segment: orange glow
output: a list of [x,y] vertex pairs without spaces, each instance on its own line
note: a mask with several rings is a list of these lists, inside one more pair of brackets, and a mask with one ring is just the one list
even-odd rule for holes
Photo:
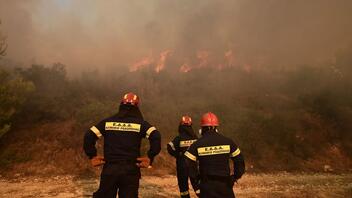
[[171,54],[171,50],[166,50],[162,52],[161,51],[160,56],[155,68],[155,72],[159,73],[161,71],[165,68],[165,64],[166,60]]
[[231,67],[234,66],[235,62],[235,58],[234,54],[232,50],[227,50],[229,51],[226,51],[224,56],[226,61],[227,66]]
[[185,63],[182,65],[181,66],[179,71],[185,73],[186,73],[192,70],[192,68],[189,64]]
[[[217,59],[213,56],[212,52],[205,50],[200,50],[196,51],[196,55],[191,58],[190,57],[184,58],[184,62],[178,67],[179,72],[186,73],[196,69],[205,68],[213,68],[219,70],[238,66],[242,70],[248,73],[252,73],[253,69],[258,68],[259,63],[254,57],[251,64],[243,60],[238,59],[233,50],[231,48],[230,50],[224,51],[222,56]],[[170,49],[159,52],[158,56],[149,55],[145,57],[131,65],[129,69],[130,72],[134,72],[142,69],[147,68],[157,73],[159,73],[167,68],[167,64],[173,63],[179,64],[180,62],[177,63],[177,60],[168,61],[174,53],[174,50],[168,50]]]
[[147,56],[149,57],[146,57],[130,66],[129,70],[130,72],[134,72],[146,67],[150,65],[154,62],[154,60],[152,56]]
[[246,64],[243,66],[243,70],[247,72],[248,73],[250,73],[252,70],[252,66],[250,64]]

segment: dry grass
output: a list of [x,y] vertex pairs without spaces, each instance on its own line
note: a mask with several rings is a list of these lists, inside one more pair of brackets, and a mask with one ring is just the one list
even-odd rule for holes
[[[0,140],[0,170],[1,174],[11,177],[13,175],[19,173],[29,176],[34,175],[48,176],[52,175],[73,174],[85,174],[92,171],[87,158],[82,149],[84,131],[81,127],[75,126],[78,124],[73,120],[68,121],[61,121],[37,124],[33,126],[24,126],[11,132],[11,134]],[[306,160],[300,159],[295,159],[297,167],[293,168],[291,163],[283,163],[275,160],[278,154],[272,150],[268,151],[265,159],[261,159],[251,160],[250,157],[256,157],[248,154],[246,160],[247,167],[249,168],[248,172],[275,171],[282,171],[286,170],[295,171],[300,170],[317,172],[324,171],[324,165],[329,165],[332,169],[332,173],[337,173],[351,171],[352,163],[352,159],[346,156],[342,150],[336,146],[332,146],[315,153],[317,155]],[[158,168],[152,172],[147,171],[143,173],[149,176],[159,176],[175,174],[175,159],[168,155],[166,148],[167,141],[163,138],[162,147],[162,151],[155,159],[153,165]],[[142,155],[146,155],[146,152],[149,147],[149,142],[144,140],[142,146]],[[97,147],[101,154],[103,149],[102,141],[98,141]]]
[[[343,174],[339,175],[329,174],[295,174],[281,173],[279,174],[271,174],[245,175],[235,187],[236,196],[240,198],[243,197],[291,197],[319,197],[323,198],[334,197],[352,197],[352,174]],[[9,180],[4,178],[0,179],[0,194],[4,197],[28,198],[31,197],[60,197],[64,198],[71,197],[90,197],[98,186],[98,178],[79,178],[72,176],[60,176],[48,178],[40,177],[24,177],[18,176],[18,178]],[[176,177],[169,175],[163,176],[144,176],[141,181],[140,190],[140,198],[159,198],[167,197],[169,198],[178,197],[178,193]]]

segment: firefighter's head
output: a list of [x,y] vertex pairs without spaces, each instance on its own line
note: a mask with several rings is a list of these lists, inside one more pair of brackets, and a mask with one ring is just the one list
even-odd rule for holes
[[185,133],[189,135],[190,137],[197,138],[197,136],[194,132],[192,125],[192,120],[190,116],[184,115],[186,116],[182,116],[178,129],[178,130],[180,134]]
[[138,106],[139,104],[139,97],[135,94],[131,92],[127,93],[123,96],[123,97],[121,101],[121,104],[129,105]]
[[143,119],[143,116],[138,106],[140,102],[139,99],[139,97],[135,94],[130,92],[124,95],[120,103],[119,111],[117,115],[117,116],[122,118],[127,117],[133,117]]
[[182,116],[180,123],[180,125],[191,126],[192,124],[192,120],[190,116],[184,115],[186,116]]
[[210,112],[208,112],[203,115],[201,119],[201,126],[200,135],[201,135],[209,131],[213,131],[217,132],[217,128],[219,125],[219,121],[217,117],[214,113]]

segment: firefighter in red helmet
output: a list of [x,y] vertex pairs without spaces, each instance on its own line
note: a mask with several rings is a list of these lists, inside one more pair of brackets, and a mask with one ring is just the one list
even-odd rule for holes
[[[197,140],[197,136],[194,132],[192,125],[192,121],[191,117],[187,116],[182,116],[178,129],[179,134],[171,141],[167,145],[167,149],[169,154],[176,158],[177,179],[181,198],[190,198],[189,191],[189,187],[188,183],[189,175],[188,168],[187,168],[184,154],[191,144]],[[196,180],[192,178],[190,178],[191,183],[194,190],[197,195],[199,194],[199,187]]]
[[[219,121],[216,115],[210,112],[208,112],[202,116],[201,123],[201,128],[200,132],[202,137],[198,139],[195,143],[193,143],[185,153],[189,169],[190,177],[200,181],[200,198],[234,198],[235,196],[233,190],[234,182],[241,178],[245,171],[245,165],[243,156],[240,150],[232,140],[222,135],[218,131]],[[233,161],[234,166],[233,175],[230,174],[229,158]]]
[[[138,198],[138,192],[140,175],[140,168],[146,168],[151,166],[154,158],[161,150],[161,137],[156,128],[145,121],[139,109],[139,97],[132,93],[126,93],[123,97],[121,101],[118,113],[101,121],[96,125],[92,126],[86,133],[84,139],[84,151],[91,160],[92,166],[97,166],[104,165],[102,171],[99,189],[93,195],[94,198],[116,198],[117,193],[120,198]],[[149,139],[150,147],[146,157],[141,157],[140,152],[141,142],[143,138]],[[100,137],[104,137],[104,157],[97,155],[95,144]]]

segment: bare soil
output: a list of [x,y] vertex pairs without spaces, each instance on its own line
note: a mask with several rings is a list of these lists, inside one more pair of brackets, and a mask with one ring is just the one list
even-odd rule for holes
[[[247,174],[235,185],[234,189],[237,197],[268,197],[272,198],[279,197],[317,197],[328,198],[332,197],[336,198],[343,197],[352,197],[352,173],[340,174],[300,174],[280,173],[278,174]],[[19,198],[32,198],[43,197],[47,198],[54,197],[62,198],[85,197],[91,197],[91,195],[97,188],[99,184],[99,178],[80,178],[73,176],[57,176],[49,178],[45,177],[23,177],[19,175],[14,179],[0,178],[0,197]],[[170,174],[163,176],[144,176],[141,181],[139,194],[141,198],[167,198],[179,197],[176,178]],[[190,196],[196,197],[192,190]]]

